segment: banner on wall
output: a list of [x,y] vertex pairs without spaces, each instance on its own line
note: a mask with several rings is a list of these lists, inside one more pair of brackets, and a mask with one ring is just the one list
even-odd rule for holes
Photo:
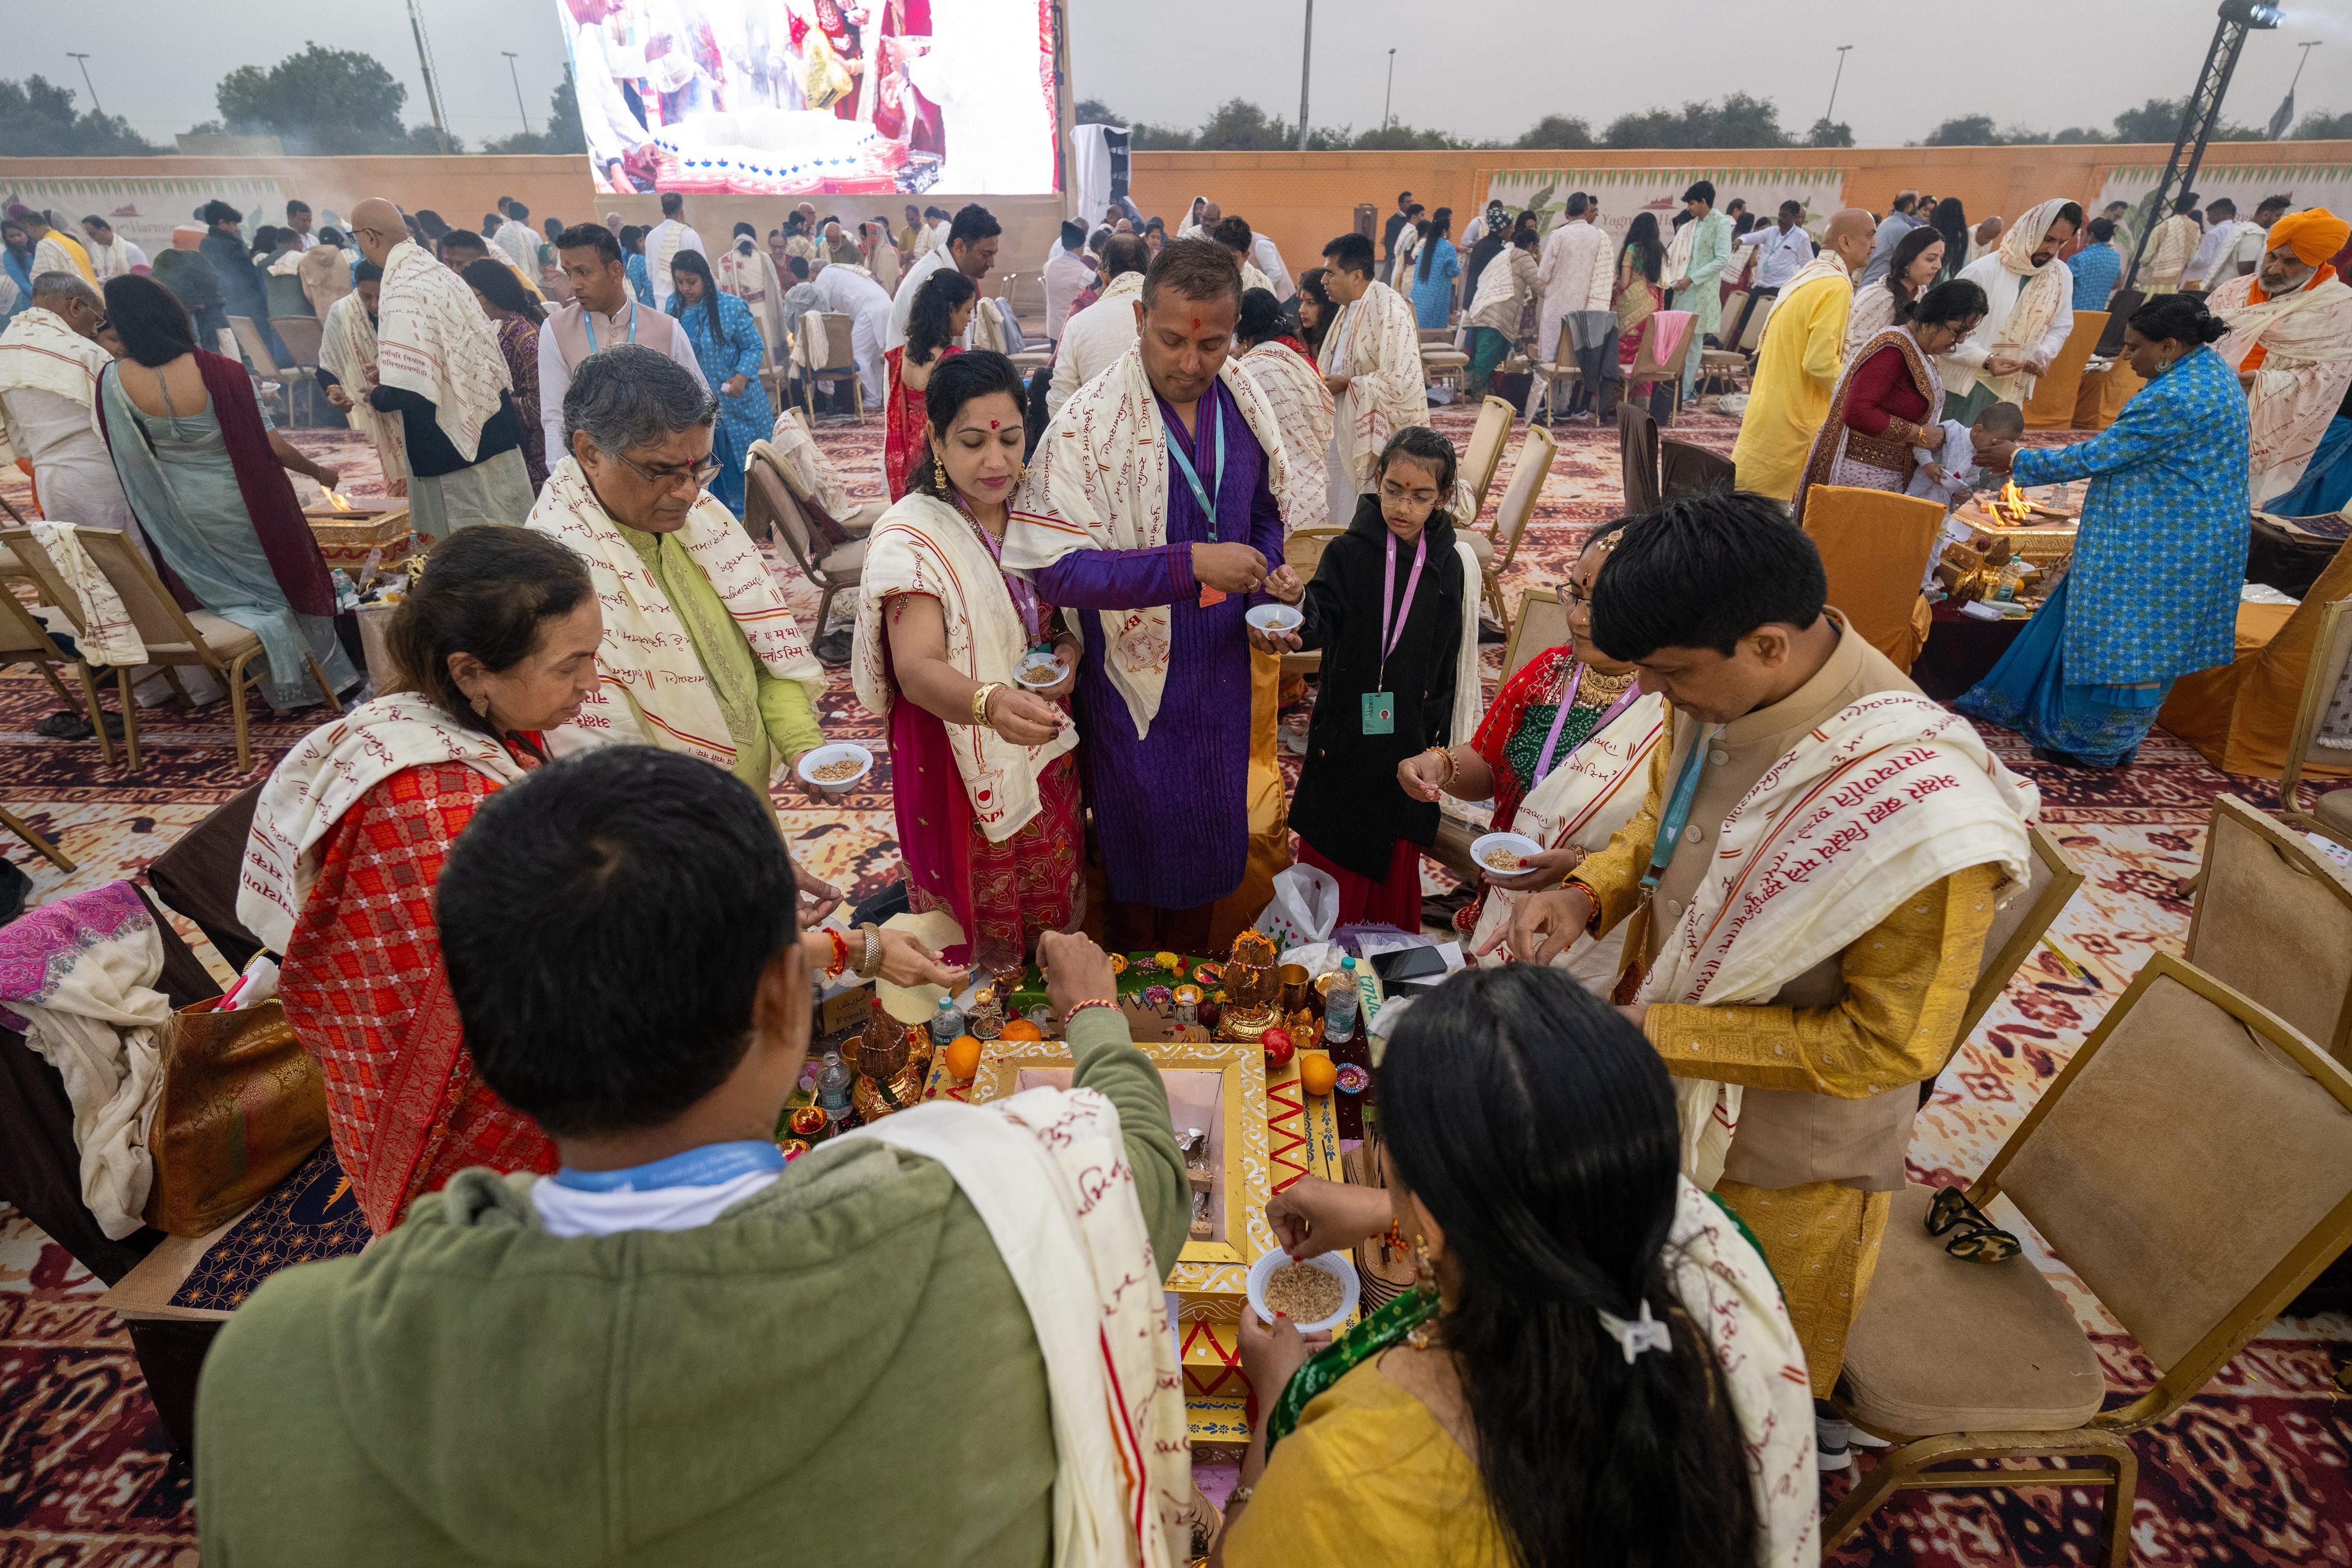
[[1049,195],[1056,190],[1057,116],[1051,0],[605,0],[589,8],[554,0],[572,58],[582,118],[599,193],[863,194]]
[[224,200],[245,215],[247,234],[262,223],[283,223],[285,196],[279,180],[268,177],[205,175],[193,177],[98,179],[29,179],[11,183],[0,195],[0,210],[17,203],[55,215],[60,226],[76,237],[82,238],[81,220],[91,216],[102,217],[121,235],[152,257],[172,247],[173,228],[195,221],[193,213],[211,200]]
[[[2260,201],[2272,195],[2290,197],[2292,211],[2321,206],[2339,216],[2352,215],[2352,163],[2278,163],[2239,166],[2207,163],[2200,169],[2193,186],[2200,206],[2225,195],[2235,204],[2241,220],[2251,220]],[[2165,170],[2161,163],[2110,169],[2092,216],[2117,200],[2132,205],[2131,238],[2136,241]]]
[[[1828,216],[1841,206],[1847,172],[1843,167],[1694,166],[1662,167],[1507,169],[1490,172],[1483,202],[1499,199],[1513,212],[1537,210],[1546,234],[1562,218],[1568,196],[1579,191],[1600,200],[1601,226],[1621,245],[1635,216],[1645,210],[1657,216],[1662,243],[1671,241],[1673,216],[1683,209],[1682,195],[1694,184],[1704,179],[1716,186],[1717,210],[1742,197],[1761,220],[1774,217],[1781,202],[1793,199],[1805,204],[1804,224],[1816,238]],[[1467,215],[1456,215],[1457,232]]]

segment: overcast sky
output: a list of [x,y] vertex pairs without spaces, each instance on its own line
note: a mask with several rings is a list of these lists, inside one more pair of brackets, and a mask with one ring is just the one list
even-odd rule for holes
[[[1979,112],[2041,129],[2107,124],[2117,111],[2152,96],[2176,98],[2189,91],[2215,24],[2213,0],[1984,0],[1965,8],[1920,11],[1910,27],[1895,6],[1827,0],[1655,0],[1622,7],[1526,0],[1322,0],[1317,14],[1310,121],[1365,129],[1380,122],[1391,47],[1397,49],[1393,110],[1398,120],[1471,136],[1511,139],[1548,111],[1583,115],[1597,132],[1616,114],[1742,89],[1778,100],[1784,127],[1800,132],[1828,107],[1838,44],[1852,43],[1836,110],[1865,146],[1916,142],[1945,117]],[[374,53],[409,89],[408,120],[427,118],[413,43],[400,0],[321,6],[299,0],[115,0],[110,5],[23,5],[11,24],[0,76],[42,75],[80,89],[73,50],[84,50],[102,106],[158,142],[216,114],[214,85],[237,65],[270,63],[311,41]],[[1072,0],[1076,89],[1136,119],[1190,125],[1234,95],[1296,117],[1304,0],[1192,0],[1180,6],[1133,0]],[[554,0],[424,0],[451,127],[474,144],[522,128],[502,50],[514,50],[532,129],[543,129],[549,94],[564,68]],[[2263,123],[2286,89],[2302,39],[2323,37],[2297,89],[2297,110],[2352,110],[2352,15],[2332,1],[2292,6],[2282,30],[2252,34],[2224,108],[2230,119]]]

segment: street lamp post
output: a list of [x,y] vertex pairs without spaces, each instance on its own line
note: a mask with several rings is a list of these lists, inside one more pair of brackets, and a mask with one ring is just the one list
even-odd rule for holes
[[1313,0],[1306,0],[1305,34],[1302,47],[1302,75],[1300,112],[1298,121],[1298,151],[1305,152],[1308,144],[1308,91],[1310,74]]
[[102,116],[103,110],[90,79],[86,62],[89,56],[87,52],[68,51],[69,58],[76,58],[85,79],[85,84],[91,96],[94,110]]
[[1391,121],[1391,108],[1392,98],[1394,58],[1397,51],[1392,47],[1388,50],[1388,87],[1384,96],[1383,130],[1388,128]]
[[1833,123],[1833,114],[1835,99],[1841,84],[1844,56],[1853,46],[1836,46],[1837,67],[1828,109],[1825,112],[1823,119],[1825,124]]
[[525,135],[530,134],[530,120],[524,100],[520,89],[519,73],[516,65],[518,57],[515,51],[500,51],[509,62],[510,79],[513,82],[517,97],[519,112],[521,117]]

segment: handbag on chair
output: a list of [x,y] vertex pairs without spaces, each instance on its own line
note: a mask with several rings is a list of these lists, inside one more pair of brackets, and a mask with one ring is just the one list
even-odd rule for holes
[[150,1226],[175,1236],[203,1237],[250,1206],[299,1166],[330,1135],[322,1078],[317,1062],[298,1040],[278,999],[253,1007],[221,1013],[211,1001],[178,1010],[163,1034],[163,1084],[147,1139],[154,1171],[143,1216]]

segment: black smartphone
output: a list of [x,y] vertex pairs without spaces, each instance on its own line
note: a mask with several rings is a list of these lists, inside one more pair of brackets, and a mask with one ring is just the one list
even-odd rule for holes
[[1434,946],[1420,946],[1378,953],[1371,960],[1371,964],[1385,987],[1392,988],[1401,984],[1431,983],[1443,978],[1449,970],[1441,950]]

